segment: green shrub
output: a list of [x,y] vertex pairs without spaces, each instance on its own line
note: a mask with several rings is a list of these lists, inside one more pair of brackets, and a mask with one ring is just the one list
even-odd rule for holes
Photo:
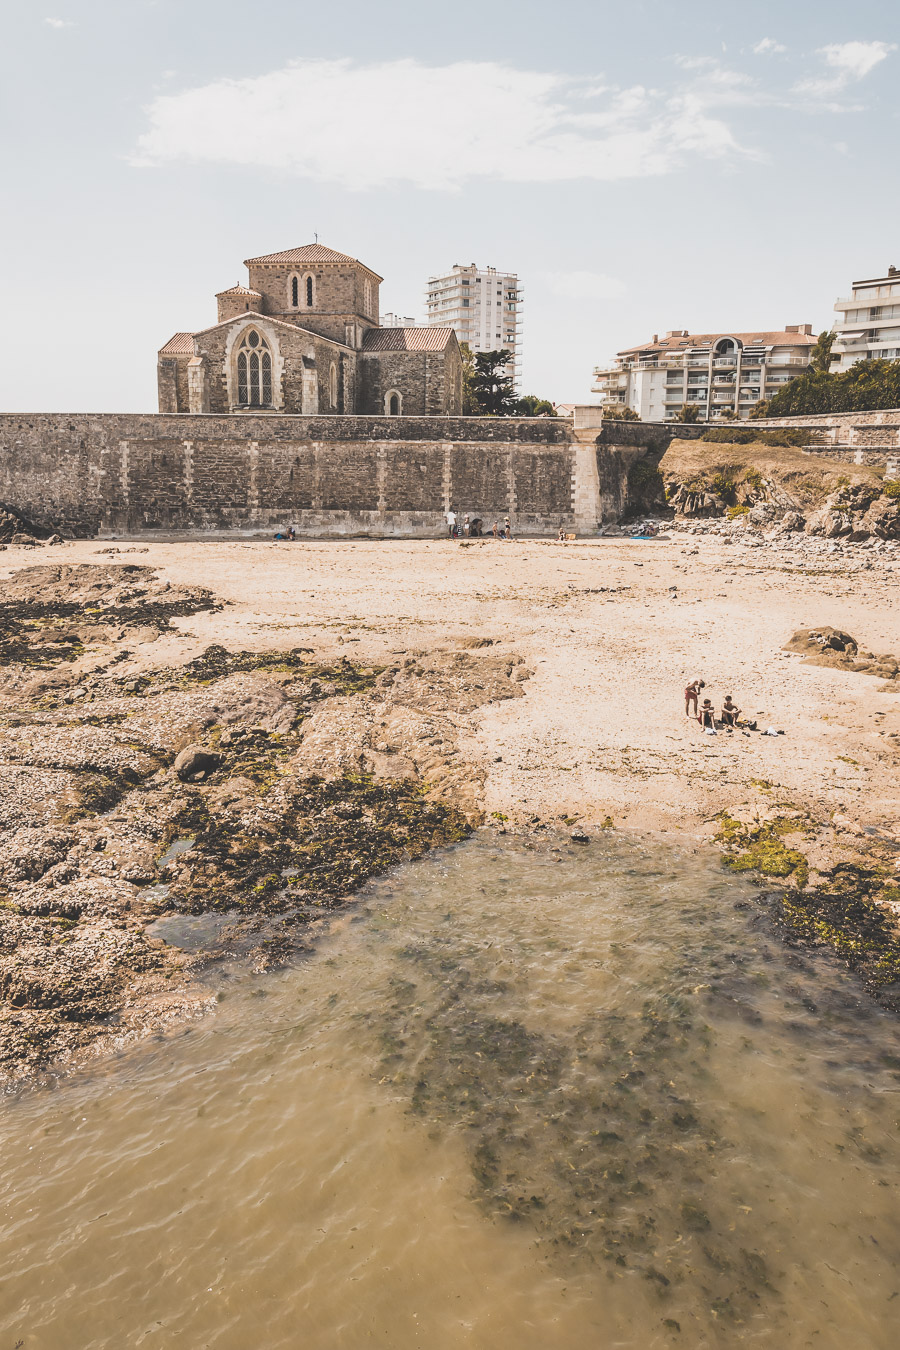
[[749,507],[745,505],[735,505],[728,508],[726,514],[728,518],[732,520],[749,513]]
[[883,494],[889,498],[895,500],[900,500],[900,480],[887,480],[883,486]]
[[756,441],[761,433],[742,428],[727,429],[723,427],[711,428],[703,433],[699,439],[704,442],[738,444],[747,444]]
[[782,428],[758,431],[747,428],[732,428],[716,427],[705,431],[699,439],[705,442],[737,444],[748,444],[755,443],[777,447],[789,447],[800,448],[822,444],[821,432],[809,429]]

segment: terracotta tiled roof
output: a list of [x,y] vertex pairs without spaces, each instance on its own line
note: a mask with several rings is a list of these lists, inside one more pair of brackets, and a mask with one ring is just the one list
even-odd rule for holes
[[814,346],[817,340],[816,336],[797,332],[793,333],[784,331],[770,332],[751,331],[749,332],[728,332],[697,334],[660,339],[620,351],[616,355],[625,356],[645,351],[676,353],[694,347],[710,344],[723,337],[732,337],[738,339],[745,346]]
[[194,350],[193,339],[193,334],[186,332],[177,332],[160,350],[160,354],[189,354],[193,355]]
[[314,242],[314,244],[244,260],[247,266],[256,263],[277,263],[281,262],[296,263],[330,262],[353,263],[361,267],[379,280],[384,280],[359,260]]
[[227,295],[232,295],[244,297],[250,297],[261,298],[261,293],[240,285],[236,285],[222,292],[217,293],[216,297]]
[[362,351],[443,351],[455,332],[452,328],[432,327],[424,327],[408,328],[382,328],[370,329],[365,333]]

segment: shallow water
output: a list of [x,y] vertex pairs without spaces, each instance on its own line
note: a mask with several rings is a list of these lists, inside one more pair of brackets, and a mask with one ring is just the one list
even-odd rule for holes
[[770,936],[752,890],[708,858],[613,839],[578,849],[478,838],[375,883],[313,958],[273,976],[221,972],[217,1015],[48,1089],[0,1102],[3,1225],[0,1234],[0,1345],[33,1350],[144,1346],[334,1350],[498,1350],[644,1350],[675,1345],[880,1350],[896,1345],[900,1323],[900,1041],[896,1022],[864,1001],[854,980],[825,961],[789,952]]

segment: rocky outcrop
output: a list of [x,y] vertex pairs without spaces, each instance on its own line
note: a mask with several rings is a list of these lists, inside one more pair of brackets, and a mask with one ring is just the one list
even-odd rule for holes
[[[140,632],[144,645],[176,615],[216,607],[206,590],[168,586],[150,568],[101,564],[74,568],[27,568],[12,576],[0,601],[0,634],[6,642],[0,705],[0,1082],[76,1060],[206,1009],[213,998],[200,977],[208,961],[240,954],[261,970],[307,948],[329,918],[371,875],[464,836],[479,815],[480,774],[462,761],[456,742],[472,711],[485,702],[520,697],[527,672],[518,659],[491,646],[410,656],[386,668],[318,663],[310,650],[234,652],[215,645],[187,663],[133,671],[127,645]],[[216,916],[202,949],[186,951],[161,940],[167,919],[185,913]]]
[[696,520],[721,518],[740,519],[747,528],[786,533],[802,530],[812,536],[830,540],[846,539],[858,543],[869,539],[900,540],[900,500],[875,471],[827,461],[824,456],[804,457],[801,450],[750,445],[727,446],[721,443],[675,442],[659,464],[665,483],[666,504],[676,519]]
[[841,487],[827,498],[821,510],[810,517],[806,526],[807,533],[830,539],[847,537],[856,542],[874,537],[891,540],[900,539],[900,501],[859,485],[850,485]]
[[887,681],[900,680],[900,659],[892,653],[876,654],[869,651],[860,652],[858,642],[847,633],[829,626],[798,630],[784,647],[785,651],[805,655],[807,664],[822,665],[872,675]]

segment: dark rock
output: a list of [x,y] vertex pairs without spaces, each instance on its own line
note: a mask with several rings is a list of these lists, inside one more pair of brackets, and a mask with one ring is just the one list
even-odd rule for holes
[[192,744],[181,751],[174,763],[174,773],[183,781],[195,781],[202,780],[222,764],[222,756],[198,744]]

